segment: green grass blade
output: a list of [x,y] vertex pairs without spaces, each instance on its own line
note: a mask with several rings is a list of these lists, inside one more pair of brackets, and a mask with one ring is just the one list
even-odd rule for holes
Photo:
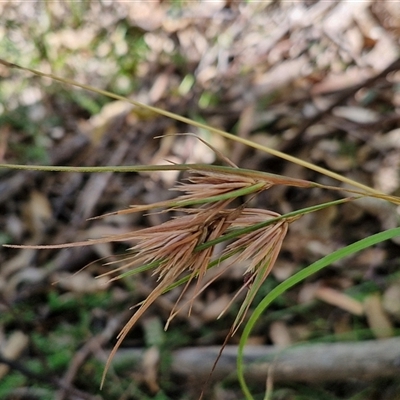
[[370,236],[345,247],[338,250],[324,257],[300,271],[280,284],[269,293],[260,303],[256,308],[246,324],[240,340],[237,361],[237,367],[238,379],[246,399],[249,400],[254,400],[244,378],[244,356],[243,354],[245,345],[254,326],[258,319],[269,305],[277,298],[289,289],[295,285],[329,265],[337,261],[383,241],[388,240],[400,235],[400,227],[398,227]]

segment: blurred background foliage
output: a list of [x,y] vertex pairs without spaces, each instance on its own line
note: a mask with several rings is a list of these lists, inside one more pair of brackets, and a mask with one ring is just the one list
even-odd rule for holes
[[[88,0],[76,2],[46,1],[4,1],[0,3],[0,55],[4,60],[67,78],[169,110],[292,154],[398,196],[400,78],[397,66],[382,74],[399,56],[400,14],[390,1],[340,2],[307,1],[184,1],[136,2]],[[16,363],[0,370],[0,399],[197,399],[202,382],[192,376],[181,378],[172,369],[173,350],[183,347],[221,345],[239,307],[235,304],[222,320],[214,320],[244,279],[240,265],[198,299],[190,319],[185,314],[164,333],[163,326],[176,295],[175,291],[154,305],[148,316],[132,331],[123,347],[140,350],[145,356],[124,359],[122,352],[100,392],[99,387],[104,363],[117,334],[130,314],[129,308],[143,299],[155,283],[147,274],[111,284],[95,277],[108,269],[97,259],[124,252],[129,244],[57,251],[0,250],[0,346],[3,356]],[[99,95],[0,66],[0,158],[3,163],[83,165],[125,165],[173,162],[215,162],[215,154],[190,137],[165,138],[155,141],[152,137],[194,129]],[[400,329],[400,284],[398,240],[361,253],[347,264],[336,265],[281,297],[259,322],[252,338],[252,344],[283,346],[299,343],[353,341],[399,336]],[[87,222],[86,218],[126,207],[130,204],[159,201],[173,196],[167,191],[179,176],[173,173],[95,175],[15,172],[0,170],[0,243],[64,243],[161,223],[163,215],[138,216]],[[341,246],[397,224],[398,209],[368,201],[358,207],[348,205],[300,220],[286,240],[280,261],[258,295],[255,304],[290,274]],[[398,399],[399,379],[369,381],[277,384],[272,396],[273,400],[328,399]],[[269,156],[228,142],[204,131],[194,131],[240,166],[331,184],[331,180]],[[333,194],[277,187],[253,205],[284,212],[335,198]],[[233,376],[211,384],[205,397],[215,399],[242,399],[240,390]],[[264,385],[252,384],[260,399],[264,397]],[[85,271],[75,274],[90,262]]]

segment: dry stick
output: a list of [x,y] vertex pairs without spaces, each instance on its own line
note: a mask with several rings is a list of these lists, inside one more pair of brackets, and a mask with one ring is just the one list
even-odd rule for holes
[[376,75],[355,86],[345,89],[342,94],[338,97],[336,101],[327,108],[323,110],[307,121],[300,127],[296,135],[298,137],[302,135],[306,130],[307,128],[311,126],[317,122],[325,115],[331,111],[337,106],[343,102],[348,98],[353,95],[359,90],[372,84],[376,81],[384,77],[389,73],[400,69],[400,58],[398,58],[388,66],[382,71]]
[[79,369],[89,355],[98,352],[102,345],[110,340],[115,334],[115,333],[120,327],[122,323],[130,313],[129,311],[110,319],[105,328],[100,334],[92,338],[78,351],[76,353],[70,364],[68,369],[62,381],[64,385],[58,393],[55,400],[63,400],[67,397],[68,393],[65,387],[70,387],[72,384],[74,379],[77,374]]
[[[274,382],[319,382],[339,380],[356,379],[368,381],[374,379],[386,377],[400,377],[400,337],[387,339],[356,342],[346,342],[323,344],[310,344],[300,345],[285,349],[274,346],[246,346],[244,352],[247,368],[246,379],[256,383],[264,384],[268,373],[272,370]],[[188,376],[195,376],[197,380],[206,379],[220,350],[219,345],[209,347],[196,347],[177,350],[172,353],[172,372]],[[214,371],[213,379],[220,380],[229,376],[236,376],[236,361],[238,350],[238,346],[227,346],[224,351]],[[124,349],[117,352],[113,364],[141,357],[144,351],[137,349]]]
[[33,371],[27,368],[21,363],[17,361],[11,360],[3,356],[0,351],[0,363],[8,365],[10,369],[17,371],[31,380],[58,388],[63,388],[68,394],[84,400],[99,400],[99,397],[84,392],[72,386],[66,385],[60,380],[48,374],[40,374]]

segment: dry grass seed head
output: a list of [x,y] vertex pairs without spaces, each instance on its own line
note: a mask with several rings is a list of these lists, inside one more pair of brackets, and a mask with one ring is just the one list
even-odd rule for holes
[[[148,264],[156,263],[154,274],[158,274],[158,285],[142,303],[118,335],[117,342],[111,352],[105,368],[105,374],[115,353],[130,330],[151,304],[171,286],[183,272],[188,271],[190,275],[187,283],[183,289],[167,321],[167,325],[176,314],[178,305],[189,284],[194,278],[198,279],[192,302],[201,291],[200,283],[208,268],[213,250],[213,245],[200,251],[195,250],[197,246],[221,236],[228,228],[251,223],[256,220],[254,212],[247,211],[243,212],[242,208],[225,210],[229,203],[233,201],[234,197],[223,200],[209,203],[197,208],[181,209],[187,214],[168,221],[158,226],[143,229],[132,234],[132,239],[139,241],[131,250],[136,255],[128,261],[129,267],[135,267],[142,263]],[[187,193],[170,202],[162,202],[146,206],[133,207],[120,213],[142,211],[162,207],[168,207],[167,212],[178,208],[181,201],[204,199],[223,194],[242,188],[250,187],[260,182],[251,177],[238,175],[195,170],[196,175],[189,178],[189,183],[185,183],[174,189]],[[245,254],[244,258],[257,253],[253,245]],[[271,182],[265,182],[259,190],[265,190],[271,186]],[[239,241],[240,249],[247,244],[249,239]],[[262,238],[257,238],[257,246],[265,243]],[[260,263],[265,257],[259,253],[257,259]],[[263,216],[267,215],[271,218],[271,213],[261,213]],[[256,235],[251,235],[246,237],[254,239]]]
[[[225,312],[244,289],[248,291],[232,327],[232,335],[238,328],[243,321],[252,302],[256,294],[271,271],[277,259],[283,240],[286,235],[289,223],[287,220],[281,220],[267,226],[245,234],[227,246],[222,254],[222,257],[232,254],[229,264],[229,267],[235,263],[250,263],[244,273],[245,278],[242,286],[221,314]],[[276,218],[281,215],[267,210],[253,209],[245,209],[237,219],[232,222],[232,228],[242,228],[267,221],[272,218]]]
[[[118,335],[118,340],[111,352],[105,368],[105,374],[109,367],[111,360],[129,331],[143,314],[158,297],[162,295],[169,286],[173,284],[180,275],[187,270],[190,274],[189,282],[193,279],[203,277],[207,270],[213,250],[213,245],[200,251],[195,251],[196,247],[223,234],[230,224],[225,223],[229,214],[225,208],[231,200],[225,200],[196,209],[190,209],[189,214],[168,221],[157,227],[146,228],[132,234],[132,238],[139,239],[139,243],[132,248],[141,262],[150,263],[158,260],[160,262],[154,272],[159,275],[158,284],[146,299],[142,302],[137,310]],[[176,305],[171,312],[168,324],[176,313]],[[182,291],[177,304],[188,286],[188,283]],[[135,257],[128,263],[133,266]]]
[[[185,195],[179,196],[177,200],[185,200],[198,199],[221,195],[239,189],[250,187],[260,182],[260,180],[247,176],[233,173],[228,173],[200,170],[193,170],[186,182],[180,184],[172,189],[173,190],[188,193]],[[262,181],[266,184],[259,190],[265,190],[272,186],[272,183],[266,181]]]
[[259,184],[258,188],[255,188],[253,193],[259,192],[269,188],[276,183],[263,176],[252,177],[251,175],[245,175],[237,173],[234,169],[230,172],[219,172],[196,168],[188,171],[190,175],[186,182],[179,183],[170,190],[187,193],[181,195],[172,200],[168,200],[145,205],[133,205],[126,209],[121,210],[105,214],[99,217],[92,218],[92,219],[114,215],[120,215],[138,212],[144,212],[157,209],[165,209],[166,211],[178,208],[188,201],[205,200],[210,197],[223,195],[236,190],[243,189]]

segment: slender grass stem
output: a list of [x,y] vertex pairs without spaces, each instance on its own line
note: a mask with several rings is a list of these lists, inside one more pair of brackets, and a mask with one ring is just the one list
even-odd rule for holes
[[156,107],[150,106],[135,100],[131,99],[103,90],[79,83],[70,79],[60,77],[56,75],[41,72],[37,70],[25,67],[0,59],[0,64],[10,68],[15,68],[32,73],[38,76],[45,77],[64,84],[78,87],[111,98],[129,103],[137,107],[142,108],[167,117],[201,129],[204,129],[221,136],[267,153],[312,170],[342,182],[346,183],[363,190],[371,194],[377,194],[381,195],[384,194],[372,188],[355,181],[347,178],[321,167],[312,164],[274,149],[261,145],[252,141],[229,133],[224,131],[179,115]]

